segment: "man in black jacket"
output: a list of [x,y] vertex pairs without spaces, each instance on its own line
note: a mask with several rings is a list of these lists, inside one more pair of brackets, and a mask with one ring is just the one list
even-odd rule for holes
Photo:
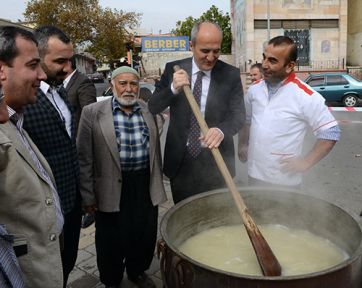
[[81,113],[83,107],[89,104],[93,103],[97,101],[96,99],[97,95],[96,88],[93,82],[85,75],[76,69],[75,59],[73,56],[71,63],[71,68],[64,81],[63,85],[67,93],[67,96],[69,101],[73,107],[75,115],[76,131],[78,130],[78,125]]
[[[239,131],[243,124],[245,116],[242,88],[239,69],[218,60],[221,50],[222,32],[219,26],[210,22],[195,23],[191,33],[191,46],[193,53],[193,57],[173,62],[167,64],[161,79],[156,85],[156,89],[149,102],[149,110],[154,114],[160,113],[170,106],[170,121],[166,141],[164,157],[164,172],[170,179],[172,193],[174,202],[176,203],[192,195],[225,186],[224,182],[209,149],[218,147],[232,175],[235,175],[235,166],[233,136]],[[210,129],[207,135],[202,135],[195,125],[195,120],[191,114],[191,110],[181,87],[191,84],[196,101],[200,101],[200,109]],[[180,66],[181,70],[174,72],[174,65]],[[201,136],[201,144],[199,140]]]
[[64,278],[64,287],[66,287],[68,276],[74,267],[77,257],[81,220],[81,211],[79,185],[79,167],[76,146],[75,121],[73,109],[67,98],[64,88],[60,88],[71,66],[70,60],[73,55],[73,46],[68,37],[59,29],[53,26],[44,26],[36,29],[35,34],[39,44],[39,52],[41,60],[41,65],[47,76],[46,82],[42,81],[38,93],[38,97],[36,103],[26,107],[24,115],[24,127],[32,139],[49,163],[54,175],[64,215],[64,219],[63,236],[60,240],[63,247],[62,254],[62,259]]

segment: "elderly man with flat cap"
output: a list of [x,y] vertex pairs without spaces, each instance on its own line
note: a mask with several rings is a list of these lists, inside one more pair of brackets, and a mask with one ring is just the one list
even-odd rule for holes
[[135,283],[137,287],[155,287],[153,281],[143,272],[148,269],[152,260],[157,234],[158,205],[167,199],[162,180],[160,145],[157,123],[154,116],[148,111],[147,104],[139,99],[139,76],[137,71],[127,66],[122,66],[113,71],[111,78],[111,83],[114,96],[104,101],[91,104],[83,108],[80,120],[77,143],[79,153],[80,171],[80,187],[86,212],[95,213],[97,262],[101,281],[107,287],[120,287],[124,269],[127,271],[128,279]]

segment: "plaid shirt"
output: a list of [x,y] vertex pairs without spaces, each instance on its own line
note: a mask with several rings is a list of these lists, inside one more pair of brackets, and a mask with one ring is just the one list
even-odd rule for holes
[[115,131],[118,147],[122,171],[134,171],[149,168],[149,130],[142,116],[139,104],[134,105],[132,113],[128,114],[123,111],[115,98],[112,99],[112,105]]

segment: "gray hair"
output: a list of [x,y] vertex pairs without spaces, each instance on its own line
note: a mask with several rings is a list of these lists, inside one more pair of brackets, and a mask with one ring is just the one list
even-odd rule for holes
[[202,24],[207,23],[209,23],[213,25],[220,31],[221,35],[221,40],[223,37],[223,32],[221,28],[217,23],[205,20],[203,21],[199,21],[195,23],[191,31],[191,42],[194,47],[196,43],[196,39],[199,31]]

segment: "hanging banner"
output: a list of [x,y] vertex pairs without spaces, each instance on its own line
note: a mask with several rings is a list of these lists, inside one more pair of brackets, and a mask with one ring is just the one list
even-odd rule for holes
[[161,37],[142,37],[142,52],[168,52],[185,51],[189,51],[189,43],[188,36],[165,36]]

